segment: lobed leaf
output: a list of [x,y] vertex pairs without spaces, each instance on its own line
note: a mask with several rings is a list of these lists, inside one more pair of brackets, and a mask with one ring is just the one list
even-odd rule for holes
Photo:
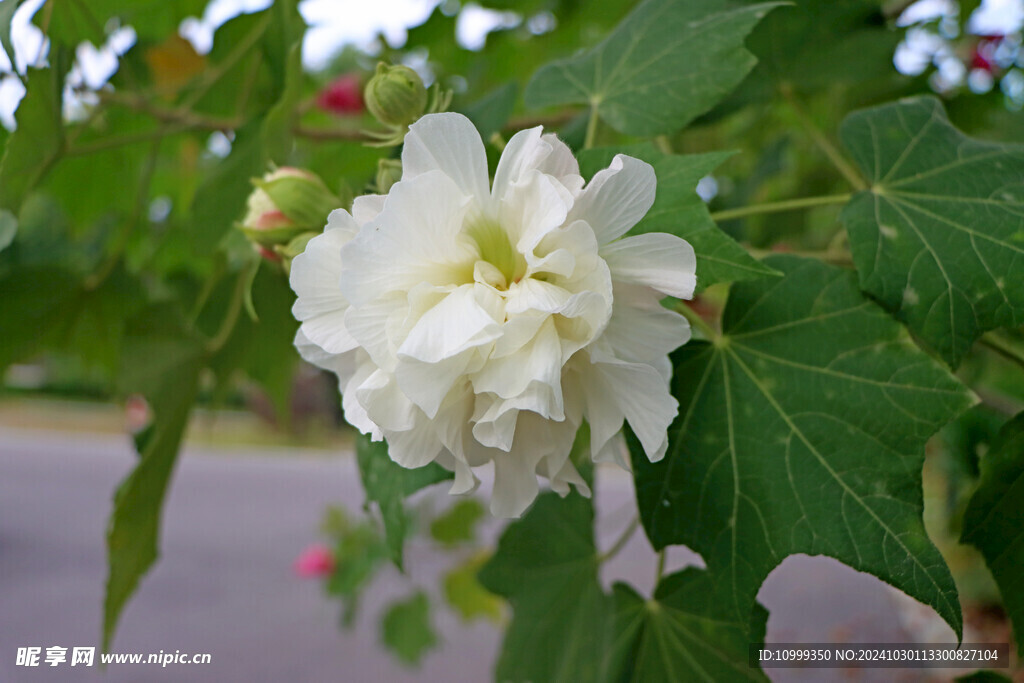
[[64,76],[70,66],[70,53],[57,48],[51,56],[52,67],[45,69],[28,69],[26,93],[15,114],[17,128],[8,138],[0,165],[0,207],[17,214],[26,196],[35,186],[64,151],[63,98]]
[[905,331],[859,293],[853,274],[818,262],[783,256],[769,258],[766,264],[785,272],[784,279],[743,282],[733,286],[724,314],[722,337],[714,342],[691,342],[673,354],[673,393],[680,402],[679,415],[669,431],[669,450],[662,462],[649,463],[635,437],[629,435],[638,499],[645,530],[656,548],[684,543],[704,556],[723,615],[733,622],[747,623],[760,585],[772,569],[793,553],[825,554],[886,581],[935,609],[959,634],[962,620],[955,585],[941,555],[928,538],[922,522],[921,468],[925,441],[943,424],[972,404],[973,397],[953,376],[913,345]]
[[653,598],[647,601],[625,584],[617,583],[613,590],[615,607],[614,638],[607,654],[610,680],[643,682],[706,681],[768,681],[762,671],[748,664],[748,649],[751,642],[763,642],[768,612],[759,605],[755,606],[751,622],[737,622],[724,615],[714,597],[711,579],[705,571],[690,567],[659,581]]
[[981,479],[977,490],[970,500],[964,517],[961,543],[974,545],[980,550],[999,587],[1007,612],[1014,626],[1018,653],[1024,656],[1024,587],[1021,583],[1021,569],[1024,565],[1024,412],[1004,425],[990,449],[981,460]]
[[406,664],[417,665],[426,652],[438,645],[438,638],[430,622],[430,603],[425,593],[419,591],[409,599],[394,603],[389,607],[381,622],[381,635],[384,645]]
[[452,478],[452,474],[435,463],[416,469],[407,469],[391,460],[385,442],[372,442],[368,436],[360,435],[356,441],[356,454],[362,481],[368,502],[377,502],[383,519],[386,541],[392,561],[401,569],[403,565],[403,545],[409,531],[409,521],[404,505],[405,498],[426,486]]
[[124,343],[122,377],[124,391],[142,393],[148,400],[153,412],[153,429],[141,443],[138,464],[117,489],[107,532],[108,574],[104,601],[103,650],[108,651],[122,610],[141,579],[157,559],[162,505],[195,397],[205,356],[202,342],[187,330],[173,310],[164,304],[149,308],[134,319],[126,331]]
[[770,10],[782,3],[762,3],[750,6],[738,6],[722,0],[645,0],[616,27],[603,42],[582,54],[548,64],[537,71],[528,84],[524,94],[526,105],[535,108],[568,104],[587,104],[595,108],[603,120],[620,132],[632,135],[651,136],[676,132],[699,115],[707,111],[741,82],[757,60],[743,46],[743,39]]
[[853,113],[842,124],[840,137],[870,181],[870,189],[857,194],[842,213],[862,287],[895,313],[954,368],[975,341],[985,330],[1024,324],[1024,146],[985,142],[965,136],[950,123],[938,99],[922,96]]
[[489,557],[486,551],[472,556],[446,573],[443,580],[443,588],[446,601],[464,622],[470,622],[479,617],[483,617],[494,623],[500,622],[501,618],[503,601],[485,589],[480,583],[477,576],[479,571]]
[[598,582],[598,559],[593,536],[593,509],[590,501],[577,494],[562,498],[551,492],[540,495],[523,517],[509,526],[502,536],[495,554],[479,573],[479,580],[486,589],[508,599],[515,614],[508,627],[496,667],[496,679],[502,681],[591,681],[601,679],[602,659],[613,607]]

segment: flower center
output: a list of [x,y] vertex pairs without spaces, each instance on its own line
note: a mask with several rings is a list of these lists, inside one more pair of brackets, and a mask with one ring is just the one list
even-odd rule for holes
[[526,263],[524,258],[516,252],[506,231],[498,222],[488,218],[483,218],[465,227],[465,232],[477,245],[480,251],[480,258],[491,264],[500,271],[509,285],[519,280],[526,271]]

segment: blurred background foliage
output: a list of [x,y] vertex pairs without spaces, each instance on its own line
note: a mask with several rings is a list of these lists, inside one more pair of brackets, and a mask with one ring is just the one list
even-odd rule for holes
[[[379,60],[407,65],[454,95],[451,108],[469,115],[483,135],[493,162],[511,131],[543,123],[578,150],[586,133],[586,107],[527,108],[523,95],[527,81],[544,65],[597,44],[638,4],[630,0],[487,0],[438,2],[402,42],[383,34],[361,45],[340,45],[314,66],[303,67],[304,3],[288,0],[250,7],[218,26],[208,47],[184,36],[206,9],[206,0],[49,0],[43,4],[1,0],[0,41],[8,57],[0,91],[8,113],[0,138],[6,150],[0,172],[0,365],[5,398],[41,394],[128,404],[141,393],[161,420],[146,430],[150,415],[137,424],[140,452],[157,453],[159,469],[171,468],[194,395],[201,406],[248,406],[293,435],[309,434],[311,414],[330,426],[341,423],[333,382],[300,365],[291,343],[297,326],[289,311],[293,299],[279,255],[257,251],[234,226],[243,218],[252,183],[273,165],[309,168],[345,203],[375,186],[379,160],[398,155],[393,149],[366,146],[364,132],[377,126],[363,107],[362,90]],[[799,0],[769,13],[745,41],[759,63],[731,94],[679,132],[658,139],[659,146],[682,154],[735,150],[696,190],[714,213],[758,204],[848,191],[823,149],[851,110],[929,91],[942,96],[953,124],[972,135],[1007,142],[1024,142],[1024,52],[1020,48],[1024,8],[990,0]],[[975,552],[954,542],[984,454],[1005,418],[1024,409],[1021,370],[993,351],[969,356],[958,373],[986,402],[952,423],[930,444],[927,477],[930,529],[962,576],[979,575]],[[718,225],[754,253],[841,251],[845,238],[835,205],[725,219]],[[357,595],[390,551],[375,529],[334,511],[325,524],[333,558],[326,590],[345,601],[345,620],[351,620]],[[467,617],[497,618],[496,601],[473,578],[487,556],[470,547],[449,576],[453,607]],[[422,594],[414,590],[382,620],[383,638],[408,662],[434,644],[421,628],[404,635],[402,623],[425,619]],[[135,527],[117,551],[133,558],[124,578],[112,573],[107,631],[151,556]],[[469,543],[480,509],[460,502],[446,515],[419,524],[442,546]],[[32,8],[31,20],[46,36],[27,57],[14,52],[11,25]],[[155,538],[163,482],[134,523]],[[625,145],[641,140],[601,125],[596,145]],[[981,603],[998,599],[990,580],[985,577],[964,584]],[[711,288],[696,305],[714,315],[724,300],[724,288]],[[109,78],[95,73],[102,59],[113,60]],[[468,21],[479,27],[470,40],[463,35]],[[335,3],[333,12],[343,16],[349,3]]]

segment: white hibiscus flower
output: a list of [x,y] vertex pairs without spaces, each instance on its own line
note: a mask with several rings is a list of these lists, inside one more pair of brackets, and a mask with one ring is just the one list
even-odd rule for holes
[[660,232],[622,238],[649,210],[655,195],[656,176],[648,163],[620,154],[585,186],[570,148],[540,127],[520,132],[508,142],[490,185],[484,146],[472,123],[460,114],[426,115],[411,127],[404,141],[402,179],[386,194],[357,197],[351,212],[334,210],[326,227],[293,262],[290,282],[298,297],[292,312],[301,323],[295,344],[305,359],[338,374],[346,420],[376,440],[387,439],[391,459],[412,469],[435,461],[456,473],[451,493],[469,492],[478,483],[472,469],[494,462],[493,514],[518,517],[538,494],[538,473],[564,496],[572,483],[585,496],[590,492],[568,456],[583,419],[590,423],[590,450],[595,461],[611,460],[629,467],[619,430],[627,420],[650,459],[661,459],[667,447],[666,431],[679,407],[667,388],[672,369],[666,355],[691,337],[687,320],[658,303],[666,295],[691,298],[696,283],[694,250],[685,240]]

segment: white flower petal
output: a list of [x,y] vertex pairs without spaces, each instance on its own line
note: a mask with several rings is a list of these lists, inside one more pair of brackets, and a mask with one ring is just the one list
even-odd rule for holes
[[392,374],[377,369],[353,391],[359,403],[364,407],[369,418],[385,432],[405,431],[413,428],[416,421],[417,408],[399,389]]
[[529,253],[549,233],[563,225],[569,210],[572,206],[572,198],[566,190],[551,177],[538,171],[529,171],[519,182],[509,187],[498,206],[498,220],[509,231],[511,240],[519,253]]
[[533,384],[539,384],[550,390],[550,400],[530,408],[536,412],[549,416],[562,413],[561,371],[562,363],[559,338],[553,321],[549,318],[540,328],[532,340],[516,352],[498,359],[492,359],[471,378],[476,393],[492,393],[504,399],[510,399],[521,395]]
[[600,362],[595,364],[595,370],[600,373],[612,392],[609,400],[615,400],[652,462],[658,460],[664,455],[667,442],[667,430],[678,413],[678,402],[669,392],[668,386],[658,371],[649,365],[640,363],[612,362]]
[[477,402],[479,406],[488,405],[487,410],[474,419],[473,434],[477,441],[488,448],[492,448],[507,452],[511,450],[520,411],[507,401],[489,397],[492,401],[488,404],[481,400]]
[[529,171],[537,170],[558,180],[571,192],[578,191],[584,181],[579,175],[579,167],[570,149],[553,134],[542,135],[542,126],[518,132],[510,139],[503,152],[495,173],[492,194],[495,199],[501,200],[512,185],[517,184]]
[[617,285],[614,289],[615,305],[611,318],[603,333],[602,341],[610,346],[616,358],[627,361],[649,363],[666,355],[688,341],[691,336],[690,326],[685,317],[660,305],[659,296],[644,286]]
[[489,199],[489,179],[485,148],[478,132],[471,122],[463,115],[449,112],[424,116],[411,125],[405,139],[402,154],[403,173],[402,182],[439,170],[453,180],[463,193],[476,199],[479,206],[485,206]]
[[405,298],[399,293],[390,293],[357,308],[353,307],[349,308],[345,316],[345,325],[350,334],[367,353],[376,365],[382,369],[389,371],[393,370],[396,364],[394,349],[389,332],[394,330],[399,319],[403,317],[407,308]]
[[463,285],[455,290],[424,314],[412,329],[397,351],[399,357],[408,357],[428,363],[435,363],[458,354],[467,349],[489,343],[500,336],[500,324],[477,303],[474,285]]
[[597,172],[577,198],[567,221],[584,220],[591,225],[597,238],[598,243],[604,245],[621,236],[642,219],[654,202],[656,185],[655,173],[650,165],[640,160],[620,154],[615,156],[609,168]]
[[372,194],[374,195],[363,195],[355,198],[352,208],[352,215],[358,225],[364,225],[373,220],[380,214],[384,207],[387,195]]
[[443,446],[437,436],[434,428],[429,419],[424,415],[420,414],[415,417],[412,427],[408,430],[387,432],[388,452],[392,460],[402,466],[413,469],[427,465],[437,457],[443,450]]
[[355,223],[344,210],[335,210],[330,216],[327,229],[308,243],[306,249],[293,260],[289,283],[298,296],[291,312],[302,324],[302,331],[309,341],[318,345],[329,353],[341,353],[356,348],[357,343],[348,332],[344,323],[344,316],[349,305],[338,285],[342,269],[341,248],[352,239],[356,231]]
[[543,281],[529,278],[517,283],[508,289],[506,310],[508,314],[520,314],[529,311],[534,311],[546,313],[554,313],[562,310],[572,295],[562,287]]
[[526,510],[540,492],[536,476],[536,458],[517,453],[502,453],[494,458],[494,484],[490,506],[491,513],[496,517],[509,518],[517,518]]
[[584,413],[590,426],[590,449],[592,454],[602,453],[614,435],[620,432],[624,421],[624,414],[612,394],[615,390],[603,373],[596,372],[586,353],[582,353],[573,358],[574,377],[579,387],[579,392],[584,404]]
[[340,276],[341,291],[352,305],[359,306],[382,294],[394,291],[407,291],[423,281],[440,285],[451,284],[453,269],[470,268],[477,252],[469,240],[460,235],[469,200],[448,177],[436,171],[422,174],[409,181],[403,181],[392,187],[383,211],[378,217],[361,228],[358,235],[342,248],[342,259],[346,266]]
[[376,370],[372,362],[368,362],[368,357],[362,349],[355,351],[357,368],[344,384],[342,388],[342,405],[345,419],[362,433],[370,435],[373,441],[380,441],[383,437],[382,431],[368,416],[366,410],[359,401],[356,394],[358,387],[364,383]]
[[460,459],[455,457],[450,451],[443,451],[436,457],[436,462],[450,471],[454,472],[455,476],[453,483],[449,490],[449,495],[463,495],[471,492],[475,490],[479,484],[479,480],[475,476],[467,463]]
[[590,498],[592,494],[589,486],[580,474],[571,460],[567,455],[562,458],[563,462],[558,470],[552,471],[556,461],[555,455],[550,455],[544,460],[545,470],[544,474],[548,477],[552,490],[564,498],[570,491],[570,485],[574,486],[582,496]]
[[462,353],[438,362],[423,362],[413,359],[401,359],[395,369],[395,377],[401,391],[429,417],[434,419],[447,396],[449,391],[460,381],[473,360],[474,351],[470,349]]
[[693,248],[689,243],[678,237],[663,233],[648,233],[622,239],[602,247],[601,256],[606,260],[615,281],[645,285],[670,296],[687,299],[692,298],[696,283],[696,260]]
[[629,460],[628,448],[624,438],[621,432],[617,432],[609,440],[605,442],[600,451],[593,453],[593,460],[597,463],[606,462],[613,463],[625,470],[631,472],[632,466]]

